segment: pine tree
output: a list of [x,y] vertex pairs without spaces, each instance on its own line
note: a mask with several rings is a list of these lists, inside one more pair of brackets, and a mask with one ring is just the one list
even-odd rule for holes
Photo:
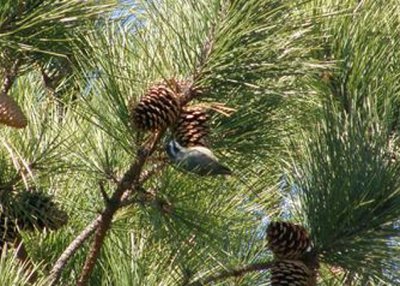
[[[396,285],[400,282],[399,266],[400,168],[398,141],[400,108],[399,55],[400,7],[396,0],[310,0],[166,0],[160,1],[2,0],[0,7],[0,244],[0,275],[2,285],[213,285]],[[166,157],[165,146],[173,138],[186,147],[200,146],[209,148],[223,164],[233,170],[232,176],[200,177],[175,167]]]

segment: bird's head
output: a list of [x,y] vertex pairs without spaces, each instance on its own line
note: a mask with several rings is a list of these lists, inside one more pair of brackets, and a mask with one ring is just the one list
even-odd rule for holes
[[165,150],[169,157],[172,161],[176,161],[182,152],[184,152],[184,150],[185,148],[179,144],[176,140],[170,140],[165,146]]

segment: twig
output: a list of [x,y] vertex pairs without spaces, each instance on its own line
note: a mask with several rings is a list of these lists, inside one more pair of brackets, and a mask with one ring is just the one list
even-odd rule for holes
[[99,225],[101,221],[101,214],[97,218],[83,230],[69,245],[58,259],[54,265],[50,273],[52,281],[50,285],[56,285],[59,279],[60,279],[61,273],[65,267],[68,261],[73,255],[83,244],[93,233]]
[[162,212],[164,214],[169,214],[169,215],[173,214],[173,208],[172,204],[168,201],[162,198],[157,198],[156,196],[157,190],[153,189],[151,189],[146,191],[144,190],[139,193],[137,192],[135,193],[139,194],[139,197],[134,197],[132,198],[126,197],[122,199],[119,206],[120,208],[128,206],[134,204],[138,203],[143,205],[148,204],[146,205],[151,205]]
[[263,263],[256,263],[240,267],[234,269],[226,270],[216,275],[207,277],[207,278],[196,281],[193,282],[189,284],[185,283],[184,286],[190,286],[205,285],[214,282],[232,277],[238,277],[250,272],[260,271],[265,270],[267,270],[271,268],[273,264],[272,262],[265,262]]
[[159,172],[165,168],[167,164],[167,162],[166,160],[161,163],[156,165],[151,169],[149,170],[143,171],[140,177],[139,183],[142,184],[152,177],[155,174]]
[[204,75],[204,70],[210,58],[211,53],[214,49],[215,33],[215,26],[213,25],[208,32],[208,35],[205,40],[201,48],[200,47],[200,52],[197,58],[197,62],[194,67],[192,74],[191,84],[185,87],[183,94],[181,98],[181,105],[185,105],[194,98],[200,96],[205,93],[205,88],[200,88],[196,85],[201,79]]
[[102,196],[103,200],[105,203],[106,204],[108,203],[110,199],[108,195],[105,190],[104,185],[104,183],[103,182],[99,182],[99,186],[100,192]]
[[217,102],[212,102],[210,103],[203,103],[197,104],[194,106],[204,107],[202,108],[210,109],[223,115],[227,117],[229,117],[238,110],[225,106],[225,104]]
[[152,153],[163,132],[159,132],[154,135],[152,140],[139,149],[136,161],[135,161],[124,175],[113,194],[110,198],[106,207],[100,216],[100,223],[96,231],[93,243],[87,257],[77,284],[77,286],[82,286],[87,285],[92,272],[100,252],[101,247],[105,238],[107,232],[111,225],[112,219],[116,211],[119,209],[121,198],[126,190],[130,189],[133,185],[135,190],[139,181],[142,168],[146,160]]
[[200,54],[198,56],[198,61],[193,72],[193,80],[195,81],[201,77],[203,70],[207,63],[214,48],[215,42],[215,25],[212,25],[204,42],[200,50]]
[[140,190],[142,191],[138,192],[135,193],[139,195],[139,197],[134,196],[136,197],[131,198],[130,196],[126,196],[126,195],[129,191],[130,195],[132,192],[132,190],[128,190],[121,199],[120,205],[120,209],[121,208],[137,203],[139,203],[143,204],[152,202],[156,200],[156,191],[153,189],[148,190]]
[[[140,177],[138,185],[140,186],[153,176],[153,175],[157,173],[163,169],[167,166],[167,161],[163,161],[163,162],[159,164],[154,166],[152,169],[143,171]],[[131,196],[133,191],[132,189],[128,189],[123,195],[121,199],[121,207],[124,207],[134,202],[135,201],[130,198]],[[128,200],[132,202],[127,202]]]

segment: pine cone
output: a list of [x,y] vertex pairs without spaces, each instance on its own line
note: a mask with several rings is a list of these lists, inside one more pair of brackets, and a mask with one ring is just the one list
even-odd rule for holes
[[55,204],[50,196],[39,191],[33,190],[21,192],[17,198],[18,211],[17,209],[16,212],[17,223],[19,228],[28,230],[39,229],[41,230],[45,228],[56,230],[60,228],[66,224],[68,220],[68,215]]
[[142,130],[146,131],[150,130],[153,131],[165,128],[174,124],[176,120],[177,120],[181,110],[181,105],[179,97],[181,90],[179,83],[171,79],[168,83],[161,83],[153,85],[141,99],[138,103],[131,106],[130,115],[133,125]]
[[302,226],[287,222],[271,222],[267,229],[267,234],[268,246],[277,258],[282,259],[299,259],[308,251],[310,251],[313,245],[308,233],[304,227]]
[[181,113],[174,131],[176,140],[178,141],[178,143],[185,147],[200,146],[206,146],[207,144],[206,138],[209,132],[209,129],[207,125],[208,116],[202,107],[187,107],[183,109]]
[[24,114],[21,109],[18,105],[14,100],[13,98],[6,95],[0,95],[0,123],[2,123],[11,127],[18,128],[23,128],[27,126],[27,120]]
[[316,286],[316,281],[313,274],[311,270],[306,267],[302,262],[298,261],[283,260],[279,260],[274,263],[271,269],[271,286]]

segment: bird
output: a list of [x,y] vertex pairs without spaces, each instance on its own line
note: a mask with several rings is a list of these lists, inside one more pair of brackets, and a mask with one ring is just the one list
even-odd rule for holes
[[202,176],[225,175],[231,175],[232,171],[227,167],[218,162],[218,160],[210,149],[202,146],[184,147],[179,144],[176,140],[170,140],[166,145],[165,149],[171,161],[179,167],[189,172]]

